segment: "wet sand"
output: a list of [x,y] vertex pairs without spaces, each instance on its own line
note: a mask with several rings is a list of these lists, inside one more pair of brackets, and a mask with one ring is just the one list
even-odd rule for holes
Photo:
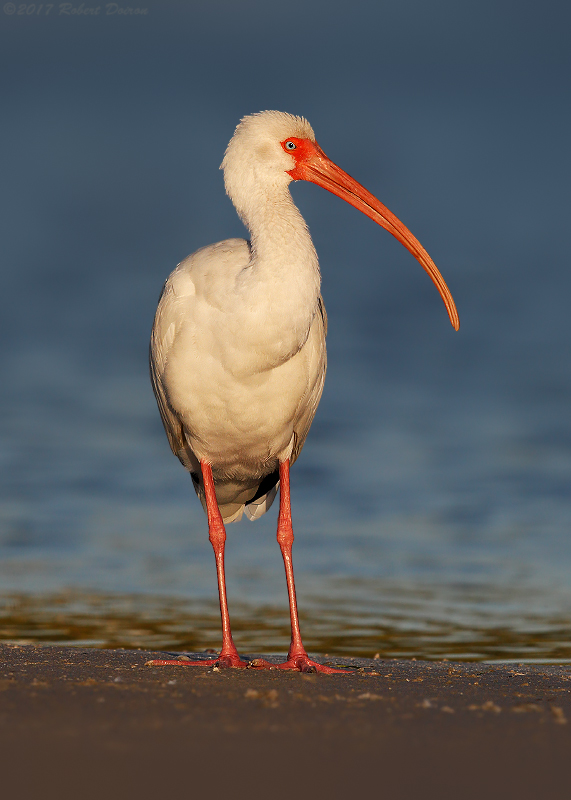
[[214,670],[210,667],[146,666],[148,660],[170,656],[157,652],[0,645],[0,747],[3,785],[10,797],[37,798],[194,797],[198,791],[242,797],[343,797],[366,793],[393,799],[421,797],[567,799],[571,794],[571,666],[337,659],[317,659],[349,668],[348,674],[328,675],[252,670]]

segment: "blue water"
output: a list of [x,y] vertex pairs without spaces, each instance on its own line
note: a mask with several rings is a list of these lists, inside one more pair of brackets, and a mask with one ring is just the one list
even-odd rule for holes
[[[454,334],[436,290],[413,258],[385,232],[341,201],[309,183],[291,189],[310,226],[320,258],[329,324],[329,369],[324,396],[304,452],[292,473],[297,588],[310,643],[317,649],[418,655],[571,659],[571,501],[569,199],[570,9],[563,3],[548,3],[539,18],[534,6],[503,1],[461,7],[450,2],[393,4],[296,2],[274,6],[254,0],[245,4],[145,2],[145,16],[53,16],[0,14],[2,186],[1,194],[0,583],[8,639],[42,641],[56,605],[61,619],[79,614],[109,620],[110,609],[128,603],[125,619],[182,617],[207,633],[191,642],[208,647],[216,636],[216,585],[203,514],[184,472],[168,448],[147,377],[147,339],[161,285],[177,262],[200,246],[244,232],[224,191],[218,165],[239,117],[268,107],[308,116],[326,153],[374,193],[411,228],[438,264],[456,300],[463,327]],[[256,523],[230,525],[227,562],[230,603],[241,623],[243,646],[262,646],[255,629],[273,614],[285,614],[267,646],[287,646],[286,599],[273,513]],[[62,638],[99,644],[117,640],[72,632]],[[13,625],[14,603],[23,611]]]

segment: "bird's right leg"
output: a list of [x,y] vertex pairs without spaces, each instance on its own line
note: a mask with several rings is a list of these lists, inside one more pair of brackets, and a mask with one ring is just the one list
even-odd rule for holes
[[215,556],[217,573],[223,638],[221,651],[217,661],[217,666],[228,667],[246,667],[246,663],[240,659],[232,637],[226,592],[224,556],[226,533],[216,497],[214,483],[211,466],[205,461],[201,461],[201,465],[207,509],[209,532],[209,539],[213,547]]
[[226,533],[216,496],[211,466],[205,461],[200,461],[201,465],[207,510],[209,533],[209,539],[213,547],[216,563],[222,626],[222,649],[217,659],[206,659],[199,662],[179,659],[173,660],[158,660],[146,662],[150,665],[178,665],[182,666],[207,665],[214,665],[220,667],[246,668],[247,664],[241,660],[232,638],[226,591],[224,557]]

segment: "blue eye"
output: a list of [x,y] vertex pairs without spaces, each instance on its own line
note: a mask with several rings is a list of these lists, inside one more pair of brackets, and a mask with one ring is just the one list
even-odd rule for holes
[[292,150],[296,149],[296,147],[295,143],[291,141],[287,141],[285,144],[285,146],[288,150]]

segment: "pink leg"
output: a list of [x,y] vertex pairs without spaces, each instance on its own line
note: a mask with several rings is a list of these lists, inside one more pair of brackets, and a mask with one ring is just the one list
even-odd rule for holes
[[223,522],[217,502],[211,466],[206,461],[201,461],[201,466],[205,493],[209,531],[209,538],[214,550],[217,571],[223,640],[221,652],[217,659],[209,659],[197,662],[180,660],[157,660],[146,663],[150,665],[178,665],[185,666],[204,665],[208,666],[213,664],[219,667],[229,667],[244,668],[248,665],[240,659],[232,637],[227,601],[225,579],[224,554],[226,534]]
[[278,519],[277,540],[281,550],[284,562],[289,599],[291,626],[291,643],[287,661],[279,666],[280,669],[298,670],[302,672],[342,673],[346,672],[321,665],[309,659],[302,642],[299,624],[292,559],[292,545],[294,540],[291,511],[289,475],[289,460],[279,463],[280,485],[280,506]]

